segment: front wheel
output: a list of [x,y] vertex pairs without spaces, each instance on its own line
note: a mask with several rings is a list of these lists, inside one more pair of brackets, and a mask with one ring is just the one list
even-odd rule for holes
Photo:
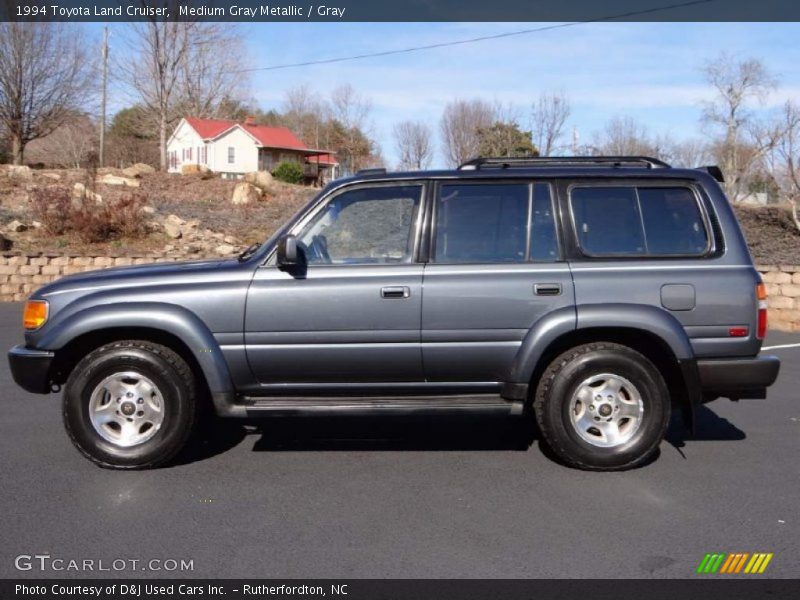
[[538,384],[534,401],[534,409],[541,432],[547,444],[561,460],[574,467],[592,470],[622,470],[640,465],[653,455],[664,436],[670,417],[670,399],[667,387],[659,371],[646,357],[629,347],[609,342],[595,342],[575,347],[557,357],[546,369]]
[[166,346],[144,341],[128,340],[109,343],[91,352],[77,364],[66,383],[63,400],[63,417],[69,437],[82,454],[98,465],[109,468],[128,469],[155,467],[170,461],[185,444],[193,428],[197,412],[194,379],[190,368],[180,356]]

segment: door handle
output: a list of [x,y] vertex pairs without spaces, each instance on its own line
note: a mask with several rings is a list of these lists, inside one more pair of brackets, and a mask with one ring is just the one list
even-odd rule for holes
[[405,286],[390,286],[381,288],[381,297],[387,299],[401,299],[410,297],[411,292],[409,287]]
[[541,296],[555,296],[560,295],[562,291],[562,287],[560,283],[543,283],[539,284],[534,284],[534,294]]

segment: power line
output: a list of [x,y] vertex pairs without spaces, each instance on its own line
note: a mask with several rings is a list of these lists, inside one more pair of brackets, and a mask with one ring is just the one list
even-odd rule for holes
[[692,0],[690,1],[606,16],[588,20],[550,25],[490,35],[399,49],[332,58],[243,69],[232,71],[239,73],[261,71],[269,71],[360,60],[370,58],[411,53],[428,50],[469,44],[547,31],[567,28],[575,26],[627,18],[714,2],[717,0]]

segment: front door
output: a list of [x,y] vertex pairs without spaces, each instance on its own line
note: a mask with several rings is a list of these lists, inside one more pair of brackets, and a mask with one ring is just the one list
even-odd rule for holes
[[551,311],[574,305],[574,290],[568,264],[560,260],[555,224],[551,187],[546,183],[513,182],[505,183],[473,183],[455,182],[440,185],[435,198],[431,258],[425,269],[422,328],[423,360],[428,382],[485,384],[495,386],[504,380],[527,332],[537,320]]
[[299,223],[293,232],[297,237],[299,250],[305,257],[307,268],[290,272],[268,263],[257,271],[248,294],[245,322],[245,340],[247,357],[254,374],[264,390],[312,389],[332,384],[353,387],[400,382],[418,382],[423,380],[420,340],[423,267],[415,259],[423,193],[423,185],[411,183],[399,185],[372,184],[346,189],[337,193]]

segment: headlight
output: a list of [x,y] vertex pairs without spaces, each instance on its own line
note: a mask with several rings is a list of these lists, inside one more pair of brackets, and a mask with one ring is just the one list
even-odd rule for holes
[[47,322],[49,311],[49,303],[45,300],[28,300],[25,306],[23,318],[23,325],[26,330],[34,330],[39,328]]

